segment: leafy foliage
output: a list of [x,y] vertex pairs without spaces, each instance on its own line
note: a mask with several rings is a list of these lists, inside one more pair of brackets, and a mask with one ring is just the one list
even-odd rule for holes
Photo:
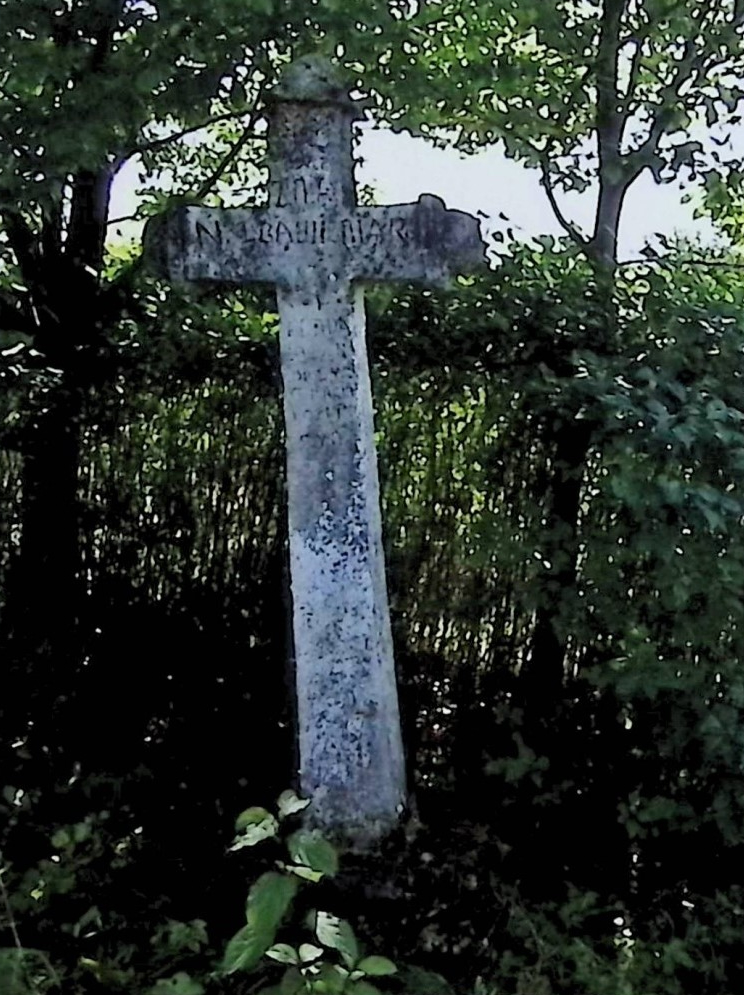
[[[283,925],[301,880],[317,884],[324,876],[334,876],[338,870],[338,859],[335,849],[317,830],[299,829],[285,839],[290,863],[279,862],[280,872],[266,872],[253,885],[249,893],[246,914],[247,924],[228,942],[220,973],[230,975],[255,969],[264,958],[287,966],[280,983],[260,988],[263,993],[281,994],[298,992],[358,995],[375,995],[377,989],[363,979],[394,974],[398,968],[387,958],[375,955],[362,957],[356,937],[349,923],[326,912],[311,910],[305,918],[313,932],[313,942],[302,942],[296,947],[285,942],[275,943],[279,928]],[[248,809],[252,813],[264,812],[263,825],[272,825],[272,831],[262,839],[277,837],[280,820],[305,808],[309,802],[297,798],[292,792],[283,792],[278,801],[278,820],[262,809]],[[235,824],[240,833],[236,843],[242,850],[242,844],[251,846],[263,840],[251,833],[246,843],[246,829],[250,830],[243,813]],[[328,952],[338,953],[341,964],[326,960]]]

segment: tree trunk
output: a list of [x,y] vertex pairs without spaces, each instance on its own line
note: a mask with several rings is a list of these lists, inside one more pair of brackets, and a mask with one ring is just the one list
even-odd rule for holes
[[[547,494],[546,512],[548,539],[543,554],[551,565],[537,612],[530,656],[520,678],[524,703],[535,707],[537,721],[549,718],[562,693],[570,620],[577,601],[577,574],[582,483],[592,436],[592,420],[579,420],[569,412],[559,412],[553,438],[553,459]],[[617,336],[617,318],[614,296],[620,218],[626,193],[636,173],[628,169],[621,154],[621,142],[627,114],[618,90],[618,57],[624,4],[611,0],[603,0],[596,70],[597,84],[596,124],[599,164],[599,191],[593,236],[583,244],[594,270],[598,321],[595,328],[581,345],[605,354],[614,348]]]
[[579,550],[579,527],[582,482],[591,436],[591,422],[566,418],[562,418],[555,432],[552,466],[547,492],[547,519],[548,539],[542,551],[545,559],[550,564],[537,610],[530,654],[520,676],[521,696],[525,703],[536,710],[542,718],[560,698],[563,681],[568,638],[568,624],[576,598],[577,565]]
[[57,388],[46,397],[44,409],[34,420],[26,438],[22,476],[23,501],[21,547],[11,578],[9,597],[11,635],[15,644],[25,652],[58,652],[70,648],[80,613],[82,589],[79,565],[79,514],[78,491],[80,392],[73,386],[64,385]]

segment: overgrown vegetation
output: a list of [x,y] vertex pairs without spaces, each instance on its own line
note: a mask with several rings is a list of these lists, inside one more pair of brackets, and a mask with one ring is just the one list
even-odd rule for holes
[[[731,995],[742,990],[744,747],[742,652],[744,405],[742,374],[741,165],[722,142],[741,109],[741,14],[738,4],[630,0],[626,2],[354,4],[302,2],[123,3],[115,0],[0,2],[0,438],[2,659],[0,798],[0,991],[5,995],[194,995],[261,990],[370,991],[507,995]],[[490,273],[437,294],[379,288],[368,295],[390,587],[413,808],[401,831],[372,862],[340,866],[324,843],[286,858],[274,842],[232,851],[231,822],[243,812],[242,833],[273,822],[245,804],[270,805],[290,780],[294,764],[287,637],[282,438],[274,304],[270,295],[180,295],[141,272],[138,244],[104,236],[112,175],[133,154],[141,155],[148,214],[174,198],[257,202],[262,194],[264,92],[291,51],[319,46],[333,53],[376,92],[379,116],[473,148],[504,138],[509,152],[540,168],[567,238],[510,247]],[[735,243],[726,251],[668,242],[632,264],[617,258],[624,195],[642,171],[688,180],[690,167],[705,176],[706,210]],[[296,881],[299,867],[323,879],[304,887],[287,934],[263,933],[259,958],[220,978],[244,922],[245,894],[268,874]],[[348,923],[373,957],[368,971],[357,953],[304,931],[303,916],[313,907]],[[595,230],[580,233],[562,209],[561,187],[598,196]],[[285,968],[261,959],[278,938]],[[289,904],[269,900],[276,927]]]

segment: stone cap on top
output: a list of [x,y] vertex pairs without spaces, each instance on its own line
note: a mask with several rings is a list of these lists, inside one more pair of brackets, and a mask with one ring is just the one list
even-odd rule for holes
[[348,81],[344,79],[342,72],[325,56],[318,54],[309,54],[296,58],[283,70],[277,83],[267,94],[267,101],[274,102],[340,106],[354,112],[360,112],[370,105],[370,101],[364,98],[355,99],[350,96]]

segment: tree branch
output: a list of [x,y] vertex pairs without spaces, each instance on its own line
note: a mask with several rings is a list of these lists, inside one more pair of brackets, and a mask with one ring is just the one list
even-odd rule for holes
[[626,260],[618,264],[621,268],[640,265],[649,266],[658,266],[670,268],[682,267],[686,265],[704,268],[715,268],[737,270],[744,269],[744,261],[740,263],[723,260],[695,259],[665,259],[660,257],[656,259],[642,258]]
[[115,225],[130,221],[134,222],[138,222],[146,220],[145,218],[135,213],[129,215],[117,217],[108,221],[107,222],[107,227],[111,227]]
[[[138,143],[131,149],[118,158],[114,165],[116,172],[133,156],[157,150],[210,126],[227,120],[236,119],[247,115],[252,116],[253,112],[242,110],[228,112],[209,118],[199,124],[187,127],[178,132],[145,142]],[[251,138],[266,140],[266,135],[253,132]]]
[[595,125],[598,137],[600,162],[607,156],[619,153],[619,144],[627,116],[618,109],[618,85],[617,74],[620,45],[620,28],[627,0],[603,0],[600,32],[596,62],[596,78],[597,92]]
[[548,158],[544,156],[541,161],[542,177],[542,184],[548,197],[550,204],[555,216],[559,223],[571,238],[583,247],[590,245],[590,240],[571,222],[566,218],[557,202],[550,178],[550,170]]
[[[636,151],[628,154],[626,160],[629,164],[634,177],[639,174],[658,152],[659,144],[669,122],[674,103],[680,96],[679,92],[683,84],[698,77],[706,68],[711,56],[711,52],[697,46],[694,39],[687,39],[684,43],[682,55],[671,79],[660,91],[661,107],[652,117],[648,137]],[[705,31],[705,18],[712,12],[715,16],[717,9],[714,5],[703,4],[698,18],[693,18],[696,24],[698,35]],[[744,0],[737,0],[737,6],[744,7]],[[739,13],[744,19],[744,9]]]
[[39,279],[38,254],[36,241],[33,231],[19,212],[11,209],[4,209],[0,215],[8,242],[23,278],[29,290],[33,289]]
[[23,953],[24,948],[20,938],[13,910],[10,902],[10,898],[4,882],[4,875],[6,868],[0,868],[0,895],[6,916],[6,921],[12,937],[13,943],[18,953]]
[[100,272],[101,266],[112,179],[111,169],[108,165],[96,170],[83,170],[74,177],[72,197],[65,249],[65,256],[77,264]]
[[14,331],[29,335],[33,335],[36,330],[36,325],[31,314],[27,313],[20,296],[15,298],[5,293],[0,292],[0,329],[7,331]]
[[202,184],[195,195],[197,200],[201,200],[210,190],[213,186],[224,174],[229,167],[235,160],[241,151],[252,138],[252,133],[250,129],[253,122],[253,115],[251,115],[245,130],[238,140],[234,144],[219,164],[212,172]]
[[636,151],[628,155],[628,161],[634,169],[637,164],[642,169],[658,151],[659,142],[667,126],[671,112],[670,103],[678,97],[681,86],[698,70],[702,67],[704,60],[692,41],[688,39],[684,44],[683,56],[679,61],[672,79],[662,90],[661,97],[661,109],[653,115],[648,137]]
[[624,120],[627,121],[633,103],[635,88],[638,81],[643,45],[647,38],[649,33],[645,33],[632,39],[635,46],[628,71],[628,83],[625,95],[621,100],[619,105],[621,108]]

